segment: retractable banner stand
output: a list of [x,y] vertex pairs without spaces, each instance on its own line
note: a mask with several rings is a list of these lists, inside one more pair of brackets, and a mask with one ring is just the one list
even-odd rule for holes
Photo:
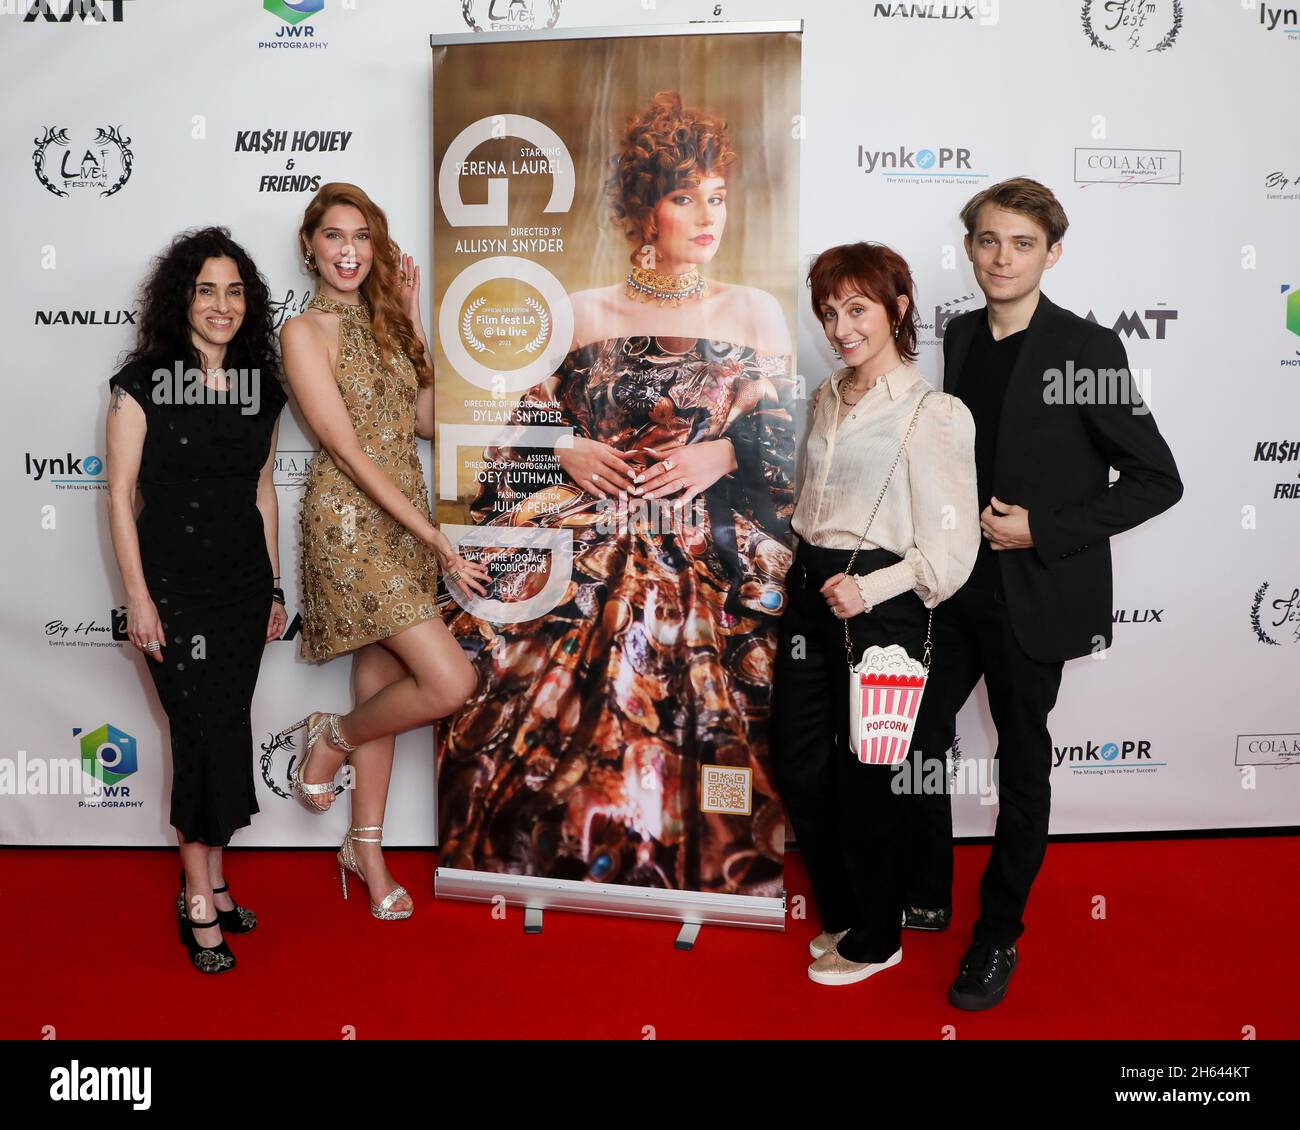
[[[485,597],[452,583],[444,617],[478,673],[478,691],[439,735],[440,896],[780,929],[784,916],[784,814],[772,780],[766,734],[777,623],[785,603],[799,403],[792,344],[797,296],[800,23],[605,29],[433,37],[434,276],[437,382],[436,482],[441,529],[493,574]],[[657,498],[637,495],[635,476],[660,484]]]

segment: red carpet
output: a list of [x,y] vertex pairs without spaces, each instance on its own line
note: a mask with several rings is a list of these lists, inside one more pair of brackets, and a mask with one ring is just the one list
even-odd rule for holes
[[[785,934],[706,926],[693,953],[673,950],[674,925],[590,915],[548,913],[541,936],[524,936],[520,909],[494,921],[487,905],[433,900],[433,852],[393,851],[389,865],[416,897],[416,914],[403,923],[373,921],[362,898],[342,902],[332,855],[324,851],[231,851],[227,870],[235,895],[259,914],[259,929],[232,942],[240,964],[232,974],[205,979],[189,967],[175,929],[176,854],[141,850],[1,850],[0,932],[6,976],[0,980],[0,1038],[37,1039],[48,1024],[60,1039],[167,1038],[339,1038],[349,1024],[360,1038],[643,1038],[651,1027],[657,1039],[810,1037],[939,1039],[954,1024],[957,1038],[1239,1038],[1249,1024],[1261,1040],[1300,1037],[1300,992],[1294,972],[1294,939],[1300,926],[1296,837],[1056,844],[1034,890],[1018,968],[1005,1003],[985,1014],[962,1013],[946,1004],[946,989],[968,940],[986,846],[958,847],[956,922],[944,935],[905,933],[903,964],[860,985],[828,989],[806,980],[806,943],[818,931],[814,919],[790,922]],[[791,900],[809,890],[797,852],[786,867]],[[1106,918],[1092,918],[1093,899],[1106,898]]]

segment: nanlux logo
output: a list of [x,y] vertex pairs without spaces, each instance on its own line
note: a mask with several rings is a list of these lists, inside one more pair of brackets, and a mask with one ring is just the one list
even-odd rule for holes
[[1161,623],[1164,609],[1125,609],[1113,611],[1113,623]]
[[102,326],[135,325],[138,311],[119,309],[115,310],[37,310],[35,316],[35,326],[71,325]]
[[877,17],[895,17],[919,19],[974,20],[976,8],[975,4],[906,4],[902,3],[890,4],[876,3],[873,15]]

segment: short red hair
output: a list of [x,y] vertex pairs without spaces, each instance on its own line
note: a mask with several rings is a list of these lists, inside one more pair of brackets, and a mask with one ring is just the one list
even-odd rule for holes
[[[896,343],[900,358],[910,362],[916,360],[918,328],[913,280],[907,263],[899,254],[883,244],[867,242],[834,246],[819,254],[810,267],[807,278],[814,314],[821,323],[823,304],[831,297],[837,298],[856,292],[883,306],[892,332],[896,332]],[[906,310],[899,316],[896,299],[904,295],[907,300]]]

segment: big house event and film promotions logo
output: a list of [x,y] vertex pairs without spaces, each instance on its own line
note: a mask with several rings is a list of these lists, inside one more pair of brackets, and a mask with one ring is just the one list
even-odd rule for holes
[[555,27],[560,15],[562,0],[462,0],[462,15],[465,22],[473,31],[521,30],[548,29]]
[[323,11],[325,0],[263,0],[263,11],[283,21],[276,29],[272,38],[259,40],[257,49],[290,49],[307,50],[328,48],[328,40],[316,35],[317,29],[307,21]]
[[1090,43],[1099,50],[1110,52],[1130,52],[1153,53],[1166,51],[1175,44],[1183,22],[1183,5],[1181,0],[1084,0],[1081,13],[1082,28]]
[[35,147],[32,157],[35,176],[40,184],[53,195],[66,198],[74,194],[110,197],[119,192],[129,181],[135,159],[130,148],[131,138],[125,135],[121,126],[103,125],[93,128],[93,133],[62,126],[46,126],[42,135],[34,139]]

